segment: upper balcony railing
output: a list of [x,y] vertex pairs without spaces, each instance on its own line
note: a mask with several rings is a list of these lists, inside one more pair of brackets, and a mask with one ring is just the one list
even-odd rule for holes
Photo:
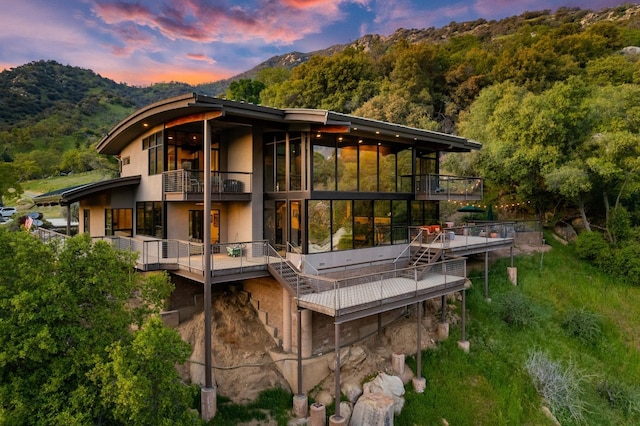
[[[180,169],[178,170],[163,172],[163,191],[165,195],[170,194],[177,194],[178,198],[184,199],[202,197],[204,192],[204,171],[198,170],[188,170]],[[220,196],[227,195],[231,196],[245,194],[251,194],[252,190],[252,173],[246,172],[227,172],[211,171],[211,193]]]
[[481,200],[483,193],[483,182],[482,178],[476,177],[465,177],[435,174],[427,174],[425,175],[419,175],[415,176],[415,189],[416,199],[421,200]]

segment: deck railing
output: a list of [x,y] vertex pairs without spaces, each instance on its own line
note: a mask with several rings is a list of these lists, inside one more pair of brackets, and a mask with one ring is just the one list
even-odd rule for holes
[[[198,170],[188,170],[180,169],[171,171],[163,172],[163,189],[165,193],[169,192],[186,193],[204,193],[204,171]],[[230,193],[252,193],[252,173],[246,172],[229,172],[211,171],[211,190],[212,194]]]
[[434,174],[428,174],[424,175],[415,175],[415,192],[416,196],[428,199],[440,200],[444,199],[465,200],[478,200],[482,199],[483,189],[483,182],[482,178]]
[[381,305],[427,293],[440,292],[453,287],[458,287],[466,280],[466,259],[459,258],[434,263],[426,266],[404,268],[334,280],[332,289],[327,283],[320,291],[334,290],[333,310],[337,313],[346,309],[360,309],[356,307],[361,304],[362,297],[361,290],[349,288],[367,283],[366,289],[372,301],[367,303],[367,308]]

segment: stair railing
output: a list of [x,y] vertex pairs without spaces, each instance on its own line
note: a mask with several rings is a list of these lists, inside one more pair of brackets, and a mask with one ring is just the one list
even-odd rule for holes
[[394,267],[396,267],[396,265],[400,259],[405,257],[405,253],[409,250],[409,258],[411,258],[411,256],[410,252],[411,248],[418,240],[418,239],[422,240],[422,235],[423,231],[424,230],[420,229],[417,235],[409,242],[407,246],[393,261]]

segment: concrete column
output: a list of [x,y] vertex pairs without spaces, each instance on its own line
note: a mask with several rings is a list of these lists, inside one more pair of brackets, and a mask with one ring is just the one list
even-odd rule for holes
[[312,404],[310,410],[310,426],[326,426],[326,408],[323,404],[315,402],[317,403]]
[[426,379],[422,377],[414,377],[412,380],[413,385],[416,393],[423,393],[426,387]]
[[331,415],[329,419],[329,425],[332,426],[341,426],[346,424],[346,418],[341,416],[341,417],[335,416],[337,415]]
[[462,290],[462,299],[461,322],[461,339],[458,343],[458,347],[464,351],[464,352],[468,353],[470,348],[470,344],[468,340],[466,340],[466,290]]
[[306,418],[308,415],[308,397],[305,395],[293,395],[293,411],[296,418]]
[[445,322],[443,322],[438,324],[437,332],[437,336],[439,340],[446,340],[449,336],[449,323]]
[[397,374],[395,375],[401,376],[404,374],[405,358],[405,354],[396,352],[395,351],[392,355],[392,370]]
[[508,277],[511,283],[515,286],[517,286],[517,268],[515,267],[507,267]]
[[301,313],[301,347],[299,349],[303,358],[311,357],[312,353],[312,312],[309,310],[302,310]]
[[216,387],[209,388],[201,388],[201,416],[203,421],[207,422],[212,419],[215,415],[217,410],[216,395]]
[[292,336],[291,325],[292,327],[291,314],[292,316],[291,307],[291,297],[288,291],[284,288],[282,288],[283,316],[282,339],[282,345],[284,352],[291,352]]

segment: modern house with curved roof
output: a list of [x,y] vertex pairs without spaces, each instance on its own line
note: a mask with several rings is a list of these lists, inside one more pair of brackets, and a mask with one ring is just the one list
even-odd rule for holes
[[[61,205],[79,202],[79,230],[95,237],[110,239],[120,248],[139,251],[138,268],[142,270],[165,269],[179,282],[191,282],[196,290],[209,280],[213,286],[234,283],[260,304],[261,319],[283,350],[307,358],[329,345],[339,348],[342,340],[356,340],[409,306],[465,289],[466,269],[464,255],[513,246],[513,240],[503,228],[474,232],[443,228],[439,221],[439,202],[445,200],[473,201],[482,199],[482,179],[440,175],[440,154],[480,150],[480,143],[456,136],[323,110],[303,109],[279,109],[187,93],[146,106],[117,124],[98,144],[98,152],[117,156],[120,163],[120,178],[77,187],[54,195]],[[283,367],[286,377],[306,390],[315,385],[310,373],[302,378],[293,368]],[[173,306],[180,317],[182,306]]]

